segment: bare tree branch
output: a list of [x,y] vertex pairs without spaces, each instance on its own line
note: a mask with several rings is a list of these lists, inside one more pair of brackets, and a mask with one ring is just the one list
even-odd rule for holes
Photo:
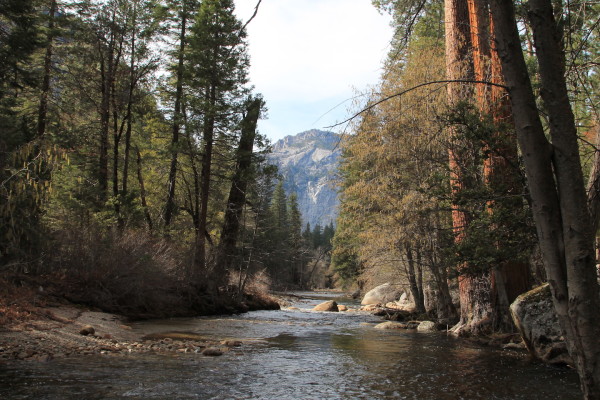
[[401,96],[407,93],[417,89],[423,87],[435,84],[446,83],[463,83],[482,84],[504,88],[504,89],[508,90],[507,86],[493,82],[476,80],[439,80],[437,81],[426,82],[415,86],[400,92],[384,98],[374,103],[363,109],[349,118],[343,121],[330,126],[324,127],[327,129],[333,128],[344,124],[352,120],[363,113],[372,109],[378,105],[393,98]]
[[250,18],[243,26],[242,29],[242,31],[246,29],[246,28],[250,23],[256,16],[258,12],[260,4],[261,4],[262,0],[259,0],[256,5],[254,11],[253,15]]

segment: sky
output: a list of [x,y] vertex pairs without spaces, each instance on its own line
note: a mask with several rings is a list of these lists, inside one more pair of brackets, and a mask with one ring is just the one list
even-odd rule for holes
[[[351,115],[352,97],[378,82],[383,62],[388,51],[392,33],[389,15],[381,15],[371,4],[371,0],[262,0],[257,15],[247,27],[251,64],[249,75],[256,92],[264,95],[268,110],[268,119],[259,121],[259,131],[274,142],[286,136],[312,129],[321,129],[342,121]],[[245,23],[252,15],[258,0],[235,0],[237,16]],[[340,131],[343,127],[329,130]]]

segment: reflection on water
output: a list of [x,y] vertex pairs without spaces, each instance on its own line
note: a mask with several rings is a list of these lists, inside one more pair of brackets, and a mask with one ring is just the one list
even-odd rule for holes
[[260,311],[232,317],[185,319],[147,322],[135,325],[134,329],[147,333],[174,330],[190,331],[203,335],[217,337],[263,339],[217,358],[186,355],[174,356],[145,355],[126,358],[90,357],[54,361],[44,364],[17,362],[0,365],[0,398],[7,399],[166,399],[483,399],[577,399],[581,397],[575,374],[571,371],[559,370],[528,361],[525,357],[502,351],[480,347],[438,334],[423,334],[407,331],[380,331],[360,323],[380,321],[369,315],[350,313],[314,313],[306,310],[331,295],[321,294],[316,298],[295,304],[301,311]]

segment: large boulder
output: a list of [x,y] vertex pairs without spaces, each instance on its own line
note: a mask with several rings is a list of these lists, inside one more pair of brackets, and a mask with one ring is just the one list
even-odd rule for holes
[[334,301],[327,301],[318,305],[313,308],[313,311],[337,312],[339,311],[337,303]]
[[361,302],[362,305],[379,304],[385,304],[396,300],[401,296],[401,291],[390,283],[385,283],[385,284],[378,286],[371,290],[366,293]]
[[560,328],[557,316],[554,310],[550,288],[548,283],[521,295],[514,301],[510,308],[513,319],[522,336],[524,342],[531,354],[545,362],[553,364],[573,364],[568,352]]

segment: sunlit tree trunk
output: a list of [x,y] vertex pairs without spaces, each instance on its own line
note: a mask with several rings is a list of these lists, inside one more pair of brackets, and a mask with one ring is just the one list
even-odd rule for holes
[[[470,18],[467,0],[445,0],[446,58],[447,79],[452,80],[474,80],[473,53],[473,46],[471,41]],[[457,267],[459,271],[458,283],[461,307],[460,322],[453,328],[453,332],[457,334],[477,333],[482,329],[486,329],[491,320],[491,284],[490,273],[486,271],[473,273],[471,265],[464,264]],[[473,185],[472,178],[466,175],[466,171],[472,162],[465,153],[459,150],[463,147],[459,140],[459,133],[453,126],[450,132],[451,148],[449,152],[450,183],[453,196],[458,197],[463,191],[467,190]],[[466,209],[458,204],[454,204],[452,210],[452,218],[455,241],[459,243],[465,238],[466,230],[473,218]],[[470,86],[452,82],[448,87],[448,93],[449,103],[451,107],[472,99],[473,91]]]
[[[488,205],[488,213],[501,212],[507,208],[517,210],[523,207],[520,195],[522,186],[516,169],[518,164],[516,137],[509,132],[496,132],[492,142],[492,148],[488,145],[485,151],[488,155],[484,161],[484,176],[485,184],[501,197],[502,201],[489,200]],[[492,323],[494,329],[512,330],[512,320],[509,310],[509,305],[517,296],[530,288],[529,267],[527,263],[512,260],[502,264],[491,266],[491,297]],[[500,65],[493,40],[493,27],[490,21],[488,1],[482,0],[467,0],[469,11],[475,80],[503,84],[502,78],[499,72]],[[505,91],[501,87],[484,84],[476,84],[476,104],[482,115],[491,115],[498,124],[511,117],[511,113]],[[488,245],[503,246],[502,242]]]

